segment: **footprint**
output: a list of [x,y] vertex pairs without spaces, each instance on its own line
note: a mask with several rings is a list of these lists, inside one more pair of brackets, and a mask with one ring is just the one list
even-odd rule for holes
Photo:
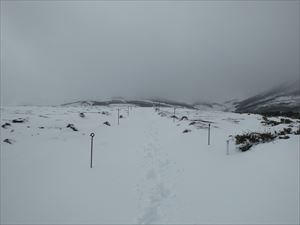
[[151,224],[156,222],[159,221],[159,216],[158,207],[154,206],[149,206],[151,207],[146,208],[145,213],[139,220],[138,218],[138,224]]
[[160,218],[161,210],[162,205],[166,199],[167,199],[171,196],[171,192],[168,188],[167,189],[163,183],[158,183],[153,189],[150,196],[149,203],[150,201],[149,206],[145,208],[144,212],[141,218],[138,219],[138,223],[141,224],[149,224],[157,222]]
[[150,170],[149,170],[146,176],[147,179],[155,179],[156,178],[156,174],[154,170],[152,169]]

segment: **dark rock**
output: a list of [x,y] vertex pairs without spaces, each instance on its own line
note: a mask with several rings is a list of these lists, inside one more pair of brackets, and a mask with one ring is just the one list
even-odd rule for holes
[[190,123],[188,124],[190,125],[195,125],[197,123],[194,121]]
[[5,139],[3,142],[10,144],[13,144],[14,141],[11,139]]
[[78,129],[73,125],[75,124],[69,124],[65,127],[72,129],[74,131],[78,131]]
[[184,120],[188,120],[188,117],[186,116],[182,116],[180,120],[180,121]]
[[23,118],[20,118],[12,120],[13,123],[23,123],[27,120]]
[[106,122],[102,123],[108,126],[112,126],[111,125],[107,120]]
[[44,127],[42,126],[40,127],[38,128],[40,129],[44,129]]
[[84,118],[85,116],[86,115],[82,112],[80,112],[79,115],[81,118]]
[[279,136],[279,139],[289,139],[291,137],[287,136]]
[[4,124],[0,127],[5,128],[6,128],[12,125],[10,123],[6,123]]
[[119,118],[124,118],[123,115],[120,115]]
[[186,129],[182,132],[184,133],[188,133],[192,131],[188,129],[187,129]]

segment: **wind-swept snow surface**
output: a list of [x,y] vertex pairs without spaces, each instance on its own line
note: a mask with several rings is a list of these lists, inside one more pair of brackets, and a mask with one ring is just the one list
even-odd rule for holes
[[[1,129],[1,223],[6,224],[172,224],[219,224],[299,224],[299,136],[290,135],[290,139],[276,141],[255,146],[248,152],[239,152],[231,140],[230,145],[230,154],[226,155],[226,141],[229,135],[233,135],[248,131],[266,131],[277,129],[261,125],[261,116],[253,115],[180,109],[176,109],[176,115],[179,119],[172,119],[173,109],[164,107],[162,113],[150,108],[144,108],[121,106],[107,107],[6,107],[1,109],[1,124],[10,123],[11,125]],[[95,132],[93,158],[93,168],[90,169],[90,132]],[[211,143],[209,146],[207,125],[211,122]],[[12,119],[25,118],[23,123],[12,123]],[[119,126],[117,119],[118,107],[122,116]],[[12,144],[4,143],[5,138],[13,140]],[[72,124],[78,131],[68,128],[67,124]],[[179,120],[183,116],[189,119]],[[103,124],[107,121],[111,126]],[[187,129],[192,132],[183,133]]]

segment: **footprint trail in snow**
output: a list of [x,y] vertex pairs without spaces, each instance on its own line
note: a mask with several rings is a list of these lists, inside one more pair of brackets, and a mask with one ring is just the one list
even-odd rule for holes
[[141,211],[136,223],[143,224],[151,224],[163,221],[168,221],[166,209],[171,202],[175,195],[172,191],[172,185],[166,180],[167,172],[172,169],[168,159],[168,155],[164,152],[162,147],[159,143],[159,128],[151,123],[149,126],[148,134],[147,135],[148,139],[142,148],[143,148],[143,157],[142,166],[144,170],[144,176],[141,182],[138,186],[139,197]]

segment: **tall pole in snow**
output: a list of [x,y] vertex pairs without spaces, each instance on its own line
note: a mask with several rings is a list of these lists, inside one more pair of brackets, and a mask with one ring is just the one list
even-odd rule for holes
[[90,168],[92,168],[93,158],[93,139],[95,135],[96,134],[92,133],[90,134],[91,138],[91,155],[90,164]]
[[227,153],[225,154],[229,155],[229,140],[225,141],[227,142]]
[[129,117],[129,107],[128,105],[127,114]]
[[175,116],[176,108],[174,107],[173,122],[175,122]]
[[209,122],[208,131],[208,145],[210,145],[210,130],[211,124]]
[[119,117],[120,119],[119,113],[120,109],[118,107],[118,126],[119,124]]

